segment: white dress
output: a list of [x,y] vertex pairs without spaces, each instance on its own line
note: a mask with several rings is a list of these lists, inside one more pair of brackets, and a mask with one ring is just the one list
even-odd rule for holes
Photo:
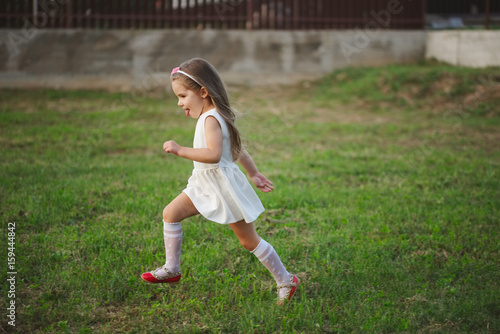
[[222,224],[228,224],[243,220],[249,223],[255,221],[264,210],[262,203],[245,176],[233,161],[232,156],[228,129],[224,120],[215,109],[202,113],[197,122],[193,146],[195,148],[206,148],[205,121],[207,117],[214,116],[218,121],[222,129],[223,145],[222,157],[218,164],[207,164],[194,161],[194,169],[186,187],[183,191],[189,197],[200,214],[209,220]]

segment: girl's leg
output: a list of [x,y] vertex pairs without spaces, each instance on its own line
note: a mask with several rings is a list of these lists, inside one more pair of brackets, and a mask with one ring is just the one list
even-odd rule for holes
[[183,192],[182,192],[164,208],[163,213],[163,220],[167,223],[176,223],[180,222],[185,219],[195,215],[199,214],[198,210],[197,210],[188,196]]
[[174,283],[180,281],[180,260],[182,241],[182,230],[180,222],[187,218],[198,214],[198,212],[189,198],[185,193],[181,193],[169,204],[163,209],[163,231],[165,247],[166,257],[165,265],[151,272],[142,274],[142,278],[148,282],[157,283],[161,282],[168,283]]
[[[284,288],[278,288],[278,293],[280,300],[289,299],[295,290],[293,287],[293,292],[291,293],[292,286],[290,284],[295,282],[296,277],[290,274],[283,265],[277,253],[271,245],[259,237],[256,231],[253,223],[247,223],[244,221],[240,221],[229,225],[238,238],[242,246],[253,253],[266,268],[267,268],[274,278],[278,286]],[[299,284],[297,283],[294,287],[295,287]]]
[[247,250],[252,251],[258,246],[261,239],[257,233],[255,229],[254,223],[247,223],[243,220],[238,222],[230,224],[229,225],[233,231],[236,235],[241,245]]

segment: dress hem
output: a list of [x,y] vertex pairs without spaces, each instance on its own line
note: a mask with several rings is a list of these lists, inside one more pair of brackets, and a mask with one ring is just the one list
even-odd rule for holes
[[204,217],[206,219],[213,222],[223,225],[227,225],[231,224],[236,223],[243,220],[244,221],[248,224],[251,223],[255,222],[265,210],[264,210],[257,215],[252,221],[248,221],[243,218],[239,220],[229,223],[222,222],[211,219],[205,215],[201,212],[200,211],[196,204],[186,191],[186,189],[185,188],[182,192],[190,199],[192,203],[195,207],[200,215]]

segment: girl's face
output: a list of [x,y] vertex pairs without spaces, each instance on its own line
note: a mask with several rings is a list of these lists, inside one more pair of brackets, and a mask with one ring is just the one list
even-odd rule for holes
[[174,80],[172,83],[172,87],[173,91],[178,98],[178,105],[185,110],[187,117],[198,118],[205,112],[214,108],[207,91],[203,86],[200,91],[196,92],[187,88],[178,80]]

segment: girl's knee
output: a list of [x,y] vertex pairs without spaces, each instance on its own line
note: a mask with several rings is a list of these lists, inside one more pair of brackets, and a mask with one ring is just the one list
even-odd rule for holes
[[240,238],[239,241],[242,246],[249,251],[252,251],[256,249],[258,245],[260,240],[255,240],[255,238]]
[[172,223],[179,222],[185,219],[195,215],[199,213],[192,203],[188,196],[182,193],[178,196],[165,207],[163,211],[163,220],[168,223]]
[[163,210],[163,214],[162,212],[163,217],[163,221],[167,223],[174,223],[178,221],[175,221],[175,216],[172,209],[167,205]]

